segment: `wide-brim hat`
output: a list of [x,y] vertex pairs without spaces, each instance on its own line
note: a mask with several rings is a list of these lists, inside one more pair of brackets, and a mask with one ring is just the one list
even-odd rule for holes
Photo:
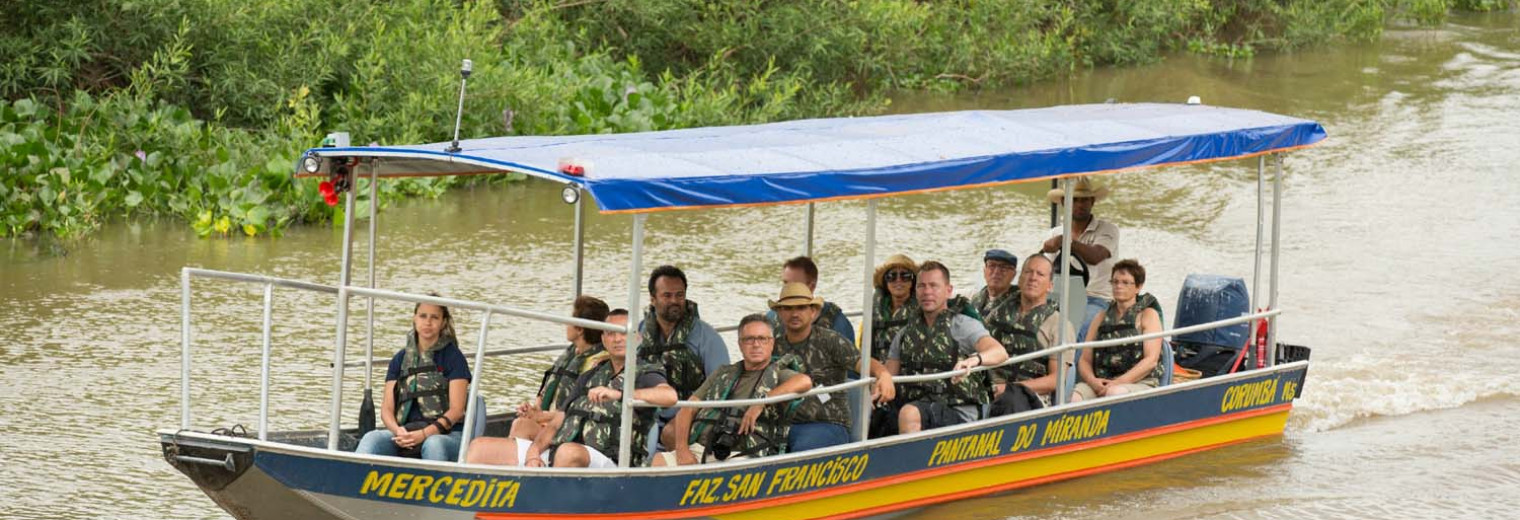
[[[1096,202],[1103,200],[1109,193],[1109,189],[1088,177],[1082,177],[1076,181],[1073,193],[1073,199],[1078,198],[1091,197]],[[1065,194],[1062,188],[1050,189],[1047,195],[1048,200],[1053,204],[1063,204]]]
[[901,268],[916,273],[918,269],[918,264],[906,255],[900,254],[894,254],[887,259],[884,263],[878,266],[875,270],[873,278],[874,282],[874,287],[879,289],[885,287],[883,278],[886,273],[895,268]]
[[772,309],[777,309],[784,306],[793,306],[808,305],[817,307],[821,307],[824,303],[822,298],[813,295],[812,291],[806,284],[794,282],[783,284],[779,299],[769,301],[769,307]]

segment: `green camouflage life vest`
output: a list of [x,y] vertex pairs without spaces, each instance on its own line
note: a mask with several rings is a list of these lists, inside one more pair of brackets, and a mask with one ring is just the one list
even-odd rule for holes
[[[738,445],[732,446],[732,456],[761,457],[779,454],[785,451],[790,425],[790,415],[798,400],[768,405],[764,408],[751,431],[742,437]],[[741,420],[748,407],[702,408],[697,411],[692,426],[690,438],[694,442],[702,443],[711,454],[713,438],[722,423],[731,423],[735,428]],[[787,369],[802,373],[803,365],[800,359],[790,355],[783,355],[772,360],[762,371],[749,398],[762,398],[768,396],[772,389],[781,384],[780,370]],[[713,401],[727,400],[735,391],[741,377],[745,371],[742,360],[733,364],[722,366],[714,373],[706,395],[699,396],[702,401]]]
[[[859,354],[846,338],[827,326],[815,323],[806,340],[798,344],[788,342],[784,330],[776,339],[775,354],[796,356],[802,362],[804,370],[798,370],[809,375],[815,387],[829,386],[846,382],[849,371],[858,369]],[[849,427],[852,419],[848,404],[848,391],[828,393],[826,402],[816,395],[804,398],[798,406],[792,418],[794,423],[827,422]],[[840,360],[853,360],[853,363],[842,364]]]
[[[603,386],[622,391],[624,372],[614,373],[611,361],[604,361],[592,368],[585,378],[585,383],[574,392],[576,396],[565,408],[565,417],[551,444],[556,446],[569,442],[576,442],[598,451],[615,461],[619,454],[620,417],[622,408],[620,400],[597,403],[591,401],[586,394],[591,389]],[[655,414],[655,408],[636,408],[633,430],[634,437],[631,445],[632,460],[629,466],[642,466],[647,456],[647,439]],[[640,364],[639,373],[660,372],[660,367],[652,364]]]
[[[938,373],[951,370],[962,357],[950,330],[950,322],[955,315],[960,314],[960,306],[969,304],[969,300],[958,298],[960,302],[941,312],[932,325],[925,324],[922,318],[915,319],[904,329],[899,350],[902,375],[912,375]],[[957,383],[951,383],[949,379],[903,384],[898,393],[902,403],[924,400],[942,401],[951,406],[988,403],[990,389],[987,371],[974,373]]]
[[[1039,328],[1051,316],[1058,312],[1057,302],[1048,301],[1021,315],[1019,311],[1021,305],[1019,293],[1016,288],[1010,292],[1011,303],[998,306],[986,315],[985,323],[990,333],[1004,348],[1010,357],[1028,354],[1042,349],[1038,339]],[[1020,381],[1042,377],[1048,374],[1048,366],[1045,359],[1031,359],[1010,366],[994,369],[994,378],[1006,382]]]
[[687,300],[685,316],[668,338],[659,332],[659,326],[653,305],[646,308],[640,332],[641,338],[637,350],[640,361],[660,364],[670,384],[677,392],[680,399],[686,399],[702,384],[706,377],[704,365],[700,356],[685,343],[699,317],[697,303]]
[[574,343],[568,347],[544,373],[539,392],[541,396],[539,408],[543,410],[563,410],[573,396],[574,384],[582,373],[594,367],[608,356],[600,344],[592,345],[583,353],[577,353]]
[[882,362],[886,362],[892,340],[903,327],[918,319],[920,309],[915,296],[909,296],[908,300],[900,307],[895,310],[891,310],[891,294],[883,290],[877,290],[877,303],[874,307],[873,312],[872,346],[871,353],[872,358]]
[[395,419],[398,424],[406,424],[414,405],[425,420],[440,417],[448,410],[448,382],[445,378],[441,367],[434,363],[434,354],[454,345],[454,338],[450,336],[440,336],[433,348],[425,353],[421,352],[417,342],[416,334],[413,332],[408,335],[408,342],[403,359],[400,376],[396,381]]
[[[1136,336],[1140,334],[1138,316],[1145,308],[1154,308],[1160,313],[1160,305],[1152,295],[1145,293],[1138,296],[1135,303],[1122,316],[1118,314],[1116,305],[1112,304],[1104,311],[1102,321],[1098,330],[1097,340],[1103,340]],[[1120,376],[1136,365],[1144,356],[1143,344],[1138,342],[1119,346],[1095,349],[1093,353],[1092,366],[1094,375],[1099,378],[1110,379]],[[1159,362],[1150,375],[1143,379],[1153,378],[1160,379],[1162,372],[1162,368]]]

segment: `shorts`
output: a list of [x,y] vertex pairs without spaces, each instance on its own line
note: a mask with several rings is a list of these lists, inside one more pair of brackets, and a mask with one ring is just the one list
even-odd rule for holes
[[944,402],[933,400],[919,400],[908,404],[918,409],[920,416],[921,429],[926,430],[971,422],[978,419],[979,407],[974,405],[951,406]]
[[[700,464],[717,463],[742,460],[749,457],[735,455],[731,456],[727,459],[720,461],[714,458],[706,457],[707,450],[704,445],[697,443],[691,443],[688,447]],[[675,451],[663,451],[657,453],[656,456],[663,458],[666,466],[674,466],[678,465]]]
[[[521,438],[513,437],[513,439],[516,443],[516,465],[520,467],[525,466],[527,458],[527,453],[533,441]],[[545,451],[540,453],[539,459],[543,462],[546,467],[550,465],[549,456],[549,452]],[[591,451],[596,451],[589,448],[587,449]]]
[[[1148,378],[1137,383],[1121,384],[1116,386],[1124,388],[1130,393],[1135,393],[1155,388],[1159,385],[1159,381],[1153,378]],[[1072,390],[1078,394],[1085,400],[1090,400],[1098,398],[1093,388],[1084,382],[1078,382]]]

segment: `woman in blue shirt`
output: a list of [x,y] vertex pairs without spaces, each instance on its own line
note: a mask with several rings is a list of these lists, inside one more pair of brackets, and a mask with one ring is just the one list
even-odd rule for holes
[[418,457],[431,460],[456,460],[462,435],[470,373],[466,359],[458,347],[449,310],[445,307],[428,304],[419,304],[414,307],[413,328],[407,339],[407,345],[393,356],[387,371],[381,415],[385,428],[369,432],[361,440],[355,452],[365,454]]

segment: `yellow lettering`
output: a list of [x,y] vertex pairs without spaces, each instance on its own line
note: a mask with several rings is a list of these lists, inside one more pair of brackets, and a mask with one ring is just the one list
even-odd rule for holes
[[396,476],[396,477],[388,491],[385,494],[387,497],[400,499],[404,497],[407,484],[413,477],[413,475],[404,473]]
[[463,492],[466,488],[471,480],[462,478],[455,480],[448,496],[445,501],[447,504],[454,505],[459,505],[462,491]]
[[433,481],[433,477],[425,475],[418,475],[413,479],[409,488],[405,495],[405,499],[410,500],[417,500],[421,499],[425,490]]
[[448,476],[444,476],[437,479],[428,493],[428,500],[433,503],[444,501],[444,496],[439,493],[439,489],[445,486],[454,479]]
[[471,507],[481,502],[484,498],[487,486],[486,482],[479,480],[472,480],[469,485],[460,504],[463,507]]
[[387,472],[382,474],[377,471],[370,471],[367,475],[361,487],[360,494],[368,494],[373,491],[383,493],[390,485],[394,474]]

